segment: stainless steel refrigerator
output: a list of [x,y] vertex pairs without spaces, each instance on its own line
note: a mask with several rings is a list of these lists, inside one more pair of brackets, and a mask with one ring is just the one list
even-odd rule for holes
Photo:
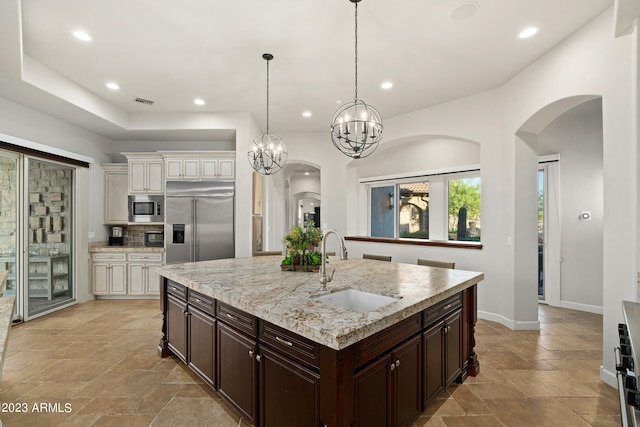
[[234,232],[234,183],[225,181],[171,181],[166,183],[165,235],[166,259],[166,264],[195,261],[200,261],[225,258],[231,258],[235,257]]

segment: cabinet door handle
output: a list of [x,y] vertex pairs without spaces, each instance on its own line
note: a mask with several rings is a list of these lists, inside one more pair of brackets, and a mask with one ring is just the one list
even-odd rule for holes
[[283,339],[277,336],[275,336],[276,341],[277,341],[291,347],[293,346],[293,343],[289,341]]
[[200,300],[202,299],[197,298],[194,298],[195,301],[199,303],[203,302]]
[[398,360],[400,359],[396,360],[395,365],[395,366],[397,369],[400,365],[400,360]]
[[232,320],[237,321],[239,321],[239,318],[238,317],[233,315],[229,313],[226,313],[226,316]]
[[451,303],[443,307],[443,310],[447,310],[452,307],[453,304]]
[[390,365],[390,370],[393,371],[395,370],[395,363],[392,362]]
[[254,357],[254,352],[251,350],[249,350],[248,353],[249,357],[252,358]]
[[175,291],[178,291],[178,288],[174,286],[171,286],[171,289]]
[[262,359],[261,355],[256,355],[256,360],[257,362],[261,362],[261,357]]

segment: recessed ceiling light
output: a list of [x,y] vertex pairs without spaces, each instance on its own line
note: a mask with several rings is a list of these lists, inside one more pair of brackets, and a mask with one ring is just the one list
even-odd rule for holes
[[479,5],[475,2],[466,2],[453,10],[450,15],[453,19],[458,20],[462,20],[467,19],[474,15],[479,9]]
[[202,99],[198,98],[193,100],[194,104],[201,106],[206,104],[206,102]]
[[539,28],[534,26],[533,26],[523,29],[519,34],[519,38],[523,39],[528,38],[529,38],[535,35],[539,32]]
[[306,111],[302,113],[303,117],[307,118],[312,116],[312,113],[310,111]]
[[304,175],[306,176],[310,175],[310,172],[305,172]]
[[91,41],[92,39],[90,35],[83,31],[79,30],[73,32],[74,37],[75,37],[80,40],[85,41]]
[[109,82],[105,84],[106,87],[112,90],[119,90],[120,88],[118,84],[114,82]]
[[389,89],[393,87],[393,83],[389,81],[386,81],[382,83],[381,86],[382,89]]

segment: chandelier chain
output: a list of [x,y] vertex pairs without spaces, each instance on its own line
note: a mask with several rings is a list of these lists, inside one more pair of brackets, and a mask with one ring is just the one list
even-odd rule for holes
[[266,84],[267,82],[266,93],[266,133],[269,134],[269,64],[270,60],[267,60],[267,79]]
[[355,6],[355,27],[354,25],[355,31],[355,98],[354,98],[357,102],[358,98],[358,4],[356,1]]

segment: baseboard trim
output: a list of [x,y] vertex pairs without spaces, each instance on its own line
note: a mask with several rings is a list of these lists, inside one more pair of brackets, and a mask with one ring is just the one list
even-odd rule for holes
[[600,369],[600,379],[608,385],[612,387],[617,389],[618,386],[616,373],[610,371],[601,366]]
[[563,308],[571,309],[579,311],[588,312],[603,315],[603,306],[597,306],[584,304],[560,300],[560,307]]
[[478,318],[490,321],[499,323],[510,329],[515,330],[540,330],[540,321],[516,321],[512,319],[509,319],[501,315],[493,313],[481,311],[478,311]]

